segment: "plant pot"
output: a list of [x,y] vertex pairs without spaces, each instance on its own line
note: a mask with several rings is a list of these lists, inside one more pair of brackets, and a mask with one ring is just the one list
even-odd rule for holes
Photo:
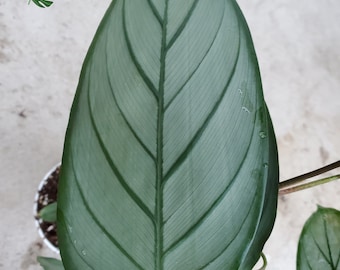
[[61,163],[58,163],[46,174],[40,183],[34,201],[33,211],[36,227],[37,225],[39,235],[43,238],[45,244],[54,252],[59,253],[57,234],[57,227],[56,222],[47,222],[42,220],[38,215],[39,211],[46,206],[57,201],[57,186],[59,178],[60,167]]

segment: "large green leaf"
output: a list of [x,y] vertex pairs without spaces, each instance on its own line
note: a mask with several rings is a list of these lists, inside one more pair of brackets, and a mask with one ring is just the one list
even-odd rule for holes
[[257,61],[248,28],[235,0],[117,0],[112,2],[98,30],[85,61],[70,118],[65,144],[58,202],[58,229],[61,253],[66,269],[143,269],[147,270],[216,269],[251,269],[258,259],[272,228],[276,211],[278,176],[277,150],[272,126],[263,97]]
[[299,242],[297,260],[297,269],[302,270],[306,269],[311,270],[340,270],[340,212],[334,209],[328,208],[318,207],[318,209],[307,221],[302,231]]

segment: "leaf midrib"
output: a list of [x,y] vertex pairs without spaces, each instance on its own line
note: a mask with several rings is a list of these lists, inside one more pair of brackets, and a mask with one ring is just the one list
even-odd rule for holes
[[166,47],[167,47],[166,41],[167,33],[168,11],[168,0],[166,0],[165,4],[163,20],[162,29],[161,51],[160,54],[160,77],[159,81],[158,104],[157,133],[157,144],[156,167],[156,188],[155,219],[156,223],[155,234],[155,269],[163,270],[163,262],[162,258],[163,252],[163,225],[162,227],[163,219],[163,194],[162,190],[163,170],[163,134],[164,112],[164,95],[165,73],[165,63],[167,51]]
[[[165,74],[166,66],[166,55],[181,33],[188,22],[199,1],[195,0],[184,20],[181,24],[172,38],[171,37],[169,43],[167,43],[167,34],[168,12],[168,6],[169,0],[166,0],[165,3],[163,20],[160,24],[162,28],[162,35],[160,59],[160,71],[159,90],[157,95],[158,107],[157,130],[156,174],[156,194],[155,217],[155,269],[160,270],[164,269],[163,262],[164,264],[163,255],[167,252],[164,251],[163,236],[163,193],[164,183],[167,179],[168,175],[163,176],[163,131],[164,115],[167,108],[164,103]],[[160,21],[157,14],[155,14],[159,22]]]

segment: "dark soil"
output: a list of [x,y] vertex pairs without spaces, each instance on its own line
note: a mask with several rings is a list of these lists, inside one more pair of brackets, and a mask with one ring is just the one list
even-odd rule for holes
[[[60,171],[60,165],[52,173],[45,182],[40,191],[38,191],[39,196],[37,203],[37,210],[38,214],[41,209],[50,204],[57,201],[58,183]],[[47,222],[42,220],[38,217],[35,217],[39,222],[40,227],[42,230],[46,238],[56,247],[58,247],[57,230],[57,226],[56,222]]]

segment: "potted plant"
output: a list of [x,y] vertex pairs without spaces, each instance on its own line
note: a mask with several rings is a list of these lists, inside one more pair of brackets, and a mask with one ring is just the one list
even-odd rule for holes
[[33,210],[33,215],[35,219],[36,226],[38,230],[39,235],[44,239],[44,243],[53,251],[59,253],[58,245],[57,232],[56,222],[57,198],[58,183],[60,171],[60,162],[51,168],[51,169],[43,178],[39,185],[35,196]]
[[251,269],[260,257],[263,246],[270,234],[275,219],[278,191],[278,163],[275,137],[268,110],[264,100],[256,56],[248,28],[242,14],[234,0],[198,1],[113,1],[102,22],[86,57],[72,109],[65,142],[58,199],[58,236],[63,264],[68,269]]

